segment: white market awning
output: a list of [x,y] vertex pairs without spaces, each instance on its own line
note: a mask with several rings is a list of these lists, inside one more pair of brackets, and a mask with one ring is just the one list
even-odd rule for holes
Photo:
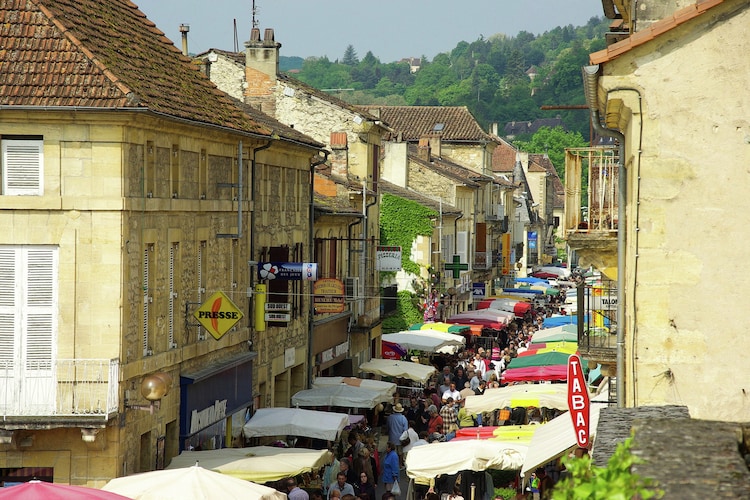
[[411,362],[395,360],[374,358],[367,362],[361,364],[359,368],[360,372],[377,374],[375,375],[409,379],[417,382],[424,383],[437,371],[434,366]]
[[331,441],[335,441],[340,433],[349,423],[348,415],[343,413],[326,412],[296,408],[262,408],[257,410],[250,420],[242,427],[246,437],[295,436],[301,436]]

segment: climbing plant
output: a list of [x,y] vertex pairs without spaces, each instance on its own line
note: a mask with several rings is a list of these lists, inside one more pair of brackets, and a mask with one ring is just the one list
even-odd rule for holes
[[407,290],[402,290],[397,293],[397,307],[396,314],[384,318],[382,326],[383,333],[392,333],[407,330],[412,325],[422,321],[422,314],[419,308],[419,300],[417,295]]
[[386,193],[382,197],[380,207],[380,244],[387,246],[400,246],[402,250],[402,266],[405,271],[418,275],[420,274],[420,268],[418,264],[410,259],[412,245],[418,235],[428,236],[433,234],[433,225],[432,220],[439,215],[436,211],[410,200]]

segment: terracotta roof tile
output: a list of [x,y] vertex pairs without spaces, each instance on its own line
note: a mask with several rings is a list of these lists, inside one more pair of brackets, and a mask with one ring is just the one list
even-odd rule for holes
[[194,67],[190,62],[134,4],[126,0],[0,0],[0,104],[23,106],[62,106],[146,109],[178,118],[263,135],[269,135],[268,127],[251,119]]
[[591,54],[589,57],[591,64],[599,64],[607,62],[638,46],[642,45],[688,21],[689,21],[727,0],[698,0],[697,2],[676,11],[671,15],[650,25],[646,28],[637,32],[625,39],[611,45],[605,49]]
[[[418,141],[423,135],[439,133],[442,141],[474,141],[478,142],[491,140],[489,135],[483,131],[466,106],[365,106],[368,110],[390,125],[397,133],[401,131],[404,141]],[[444,125],[440,131],[436,130],[437,123]]]
[[510,143],[496,136],[494,139],[498,146],[493,150],[492,165],[492,171],[498,173],[512,173],[514,168],[517,151]]

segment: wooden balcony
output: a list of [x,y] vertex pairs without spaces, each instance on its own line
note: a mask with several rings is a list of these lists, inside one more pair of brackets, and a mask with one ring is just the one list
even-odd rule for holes
[[619,178],[619,167],[617,155],[617,148],[608,146],[588,148],[574,148],[566,150],[564,234],[568,244],[578,255],[582,265],[593,265],[610,277],[617,266],[617,249]]

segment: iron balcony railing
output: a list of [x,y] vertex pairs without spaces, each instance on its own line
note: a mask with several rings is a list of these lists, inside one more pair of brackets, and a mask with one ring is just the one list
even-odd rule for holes
[[0,417],[89,417],[106,419],[118,411],[118,402],[119,359],[60,359],[53,361],[0,361]]
[[583,351],[588,351],[592,349],[616,349],[616,341],[617,323],[616,319],[617,303],[617,293],[616,282],[608,280],[602,280],[602,282],[594,284],[587,284],[577,289],[579,293],[583,293],[583,311],[577,311],[579,322],[583,321],[583,337],[579,336],[578,341],[579,348]]

